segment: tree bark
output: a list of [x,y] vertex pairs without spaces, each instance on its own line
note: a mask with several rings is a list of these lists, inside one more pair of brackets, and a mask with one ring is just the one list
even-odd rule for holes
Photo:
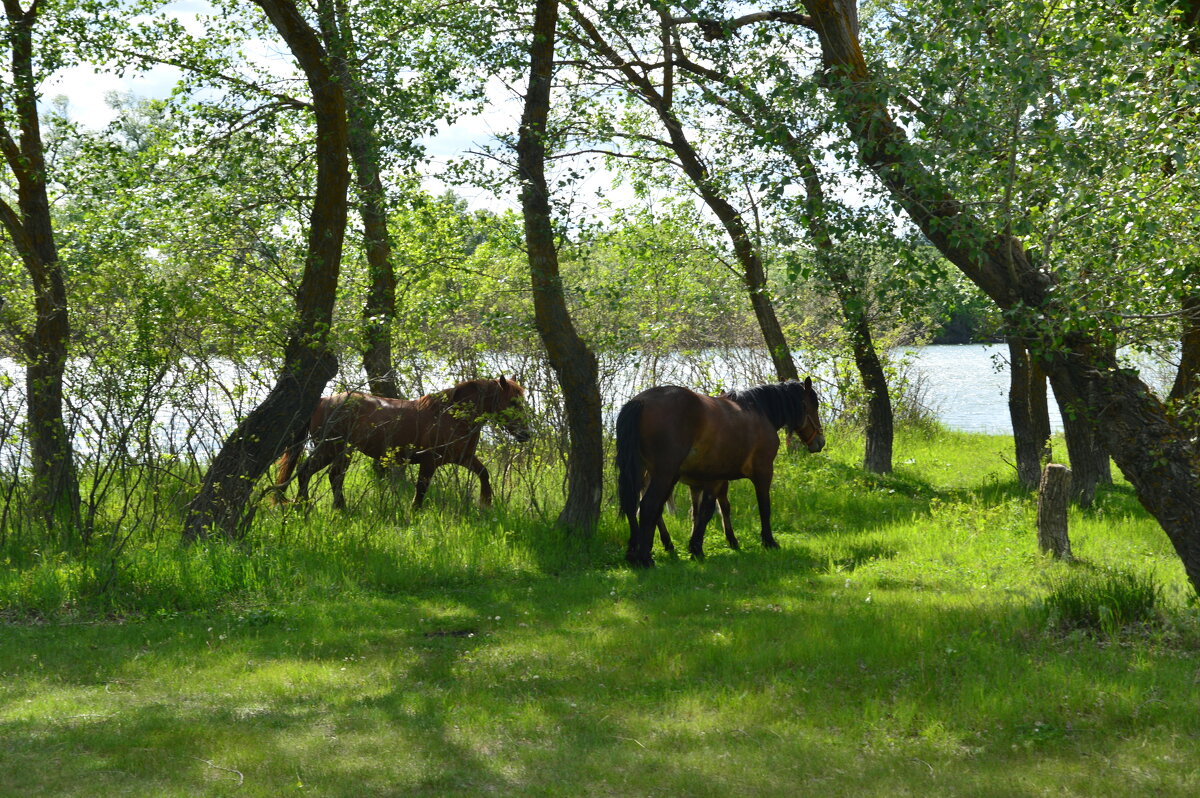
[[1043,553],[1050,553],[1057,559],[1072,559],[1068,530],[1068,502],[1072,477],[1072,470],[1061,464],[1047,464],[1040,478],[1038,493],[1037,518],[1037,532],[1039,547]]
[[[1031,264],[1020,241],[1007,234],[991,231],[953,197],[938,177],[924,166],[882,100],[883,95],[871,81],[858,41],[857,6],[850,0],[806,0],[810,26],[820,39],[827,87],[858,147],[860,157],[936,247],[1019,324],[1021,307],[1050,319],[1063,315],[1050,291],[1053,276]],[[1031,324],[1028,336],[1037,349],[1048,353],[1047,372],[1072,399],[1079,398],[1097,423],[1105,443],[1148,512],[1157,519],[1171,541],[1193,585],[1200,590],[1200,454],[1169,415],[1164,406],[1135,375],[1119,367],[1108,346],[1075,332],[1059,347],[1054,340],[1035,340],[1039,329]]]
[[1010,369],[1010,388],[1008,402],[1013,432],[1018,478],[1024,488],[1037,491],[1042,477],[1042,461],[1048,445],[1050,433],[1045,382],[1045,376],[1036,365],[1021,339],[1010,334],[1008,338]]
[[535,312],[535,322],[553,368],[562,387],[569,435],[567,500],[557,520],[564,528],[590,534],[600,515],[603,477],[603,441],[597,359],[576,330],[566,305],[553,230],[548,188],[545,177],[546,134],[549,111],[558,13],[558,0],[537,0],[530,50],[530,76],[517,144],[518,172]]
[[27,423],[32,471],[31,510],[50,527],[60,529],[64,542],[70,542],[72,531],[80,529],[80,497],[74,453],[63,415],[63,379],[68,353],[70,330],[67,293],[62,266],[59,262],[46,183],[46,170],[37,101],[37,87],[34,71],[33,30],[41,7],[35,3],[25,12],[15,0],[3,0],[8,23],[7,39],[11,54],[11,76],[19,140],[15,140],[0,116],[0,147],[16,184],[17,210],[0,198],[0,218],[33,284],[35,317],[33,331],[17,331],[26,367]]
[[844,329],[849,334],[857,370],[868,398],[868,415],[866,428],[863,466],[869,473],[891,473],[894,436],[894,416],[886,375],[871,336],[865,293],[835,252],[826,209],[827,202],[819,174],[806,149],[781,125],[776,130],[789,156],[798,167],[806,189],[805,221],[823,271],[833,285],[842,312]]
[[[292,0],[255,0],[281,35],[304,72],[312,93],[316,127],[317,178],[308,236],[308,253],[296,300],[296,320],[285,349],[283,368],[270,394],[235,429],[209,467],[199,493],[190,506],[183,533],[185,541],[205,537],[216,531],[228,538],[241,538],[254,513],[250,501],[254,483],[287,446],[304,436],[308,422],[324,387],[337,371],[337,360],[327,344],[336,292],[347,213],[347,189],[349,184],[346,106],[342,82],[330,67],[328,56],[318,36]],[[331,14],[327,0],[318,4],[318,15]]]

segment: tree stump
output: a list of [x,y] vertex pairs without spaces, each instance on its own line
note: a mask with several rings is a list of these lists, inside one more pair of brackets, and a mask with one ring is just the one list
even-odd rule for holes
[[1071,470],[1064,465],[1050,463],[1043,470],[1039,486],[1037,518],[1037,529],[1039,548],[1043,553],[1050,552],[1055,558],[1068,560],[1072,559],[1069,539],[1067,514],[1071,484]]

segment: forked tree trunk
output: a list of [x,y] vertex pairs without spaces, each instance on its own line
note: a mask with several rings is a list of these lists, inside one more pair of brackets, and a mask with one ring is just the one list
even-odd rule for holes
[[537,0],[530,50],[530,75],[517,146],[518,164],[525,233],[531,277],[536,325],[563,392],[569,437],[567,500],[558,520],[565,528],[590,534],[598,521],[601,505],[603,473],[603,441],[597,359],[578,334],[566,306],[555,242],[544,166],[546,154],[546,128],[549,111],[558,11],[557,0]]
[[[185,540],[194,540],[216,532],[230,538],[242,537],[254,511],[250,501],[255,482],[288,445],[301,438],[323,389],[337,371],[337,362],[327,343],[336,292],[347,213],[348,164],[346,108],[342,83],[332,69],[317,32],[313,30],[292,0],[255,0],[282,36],[304,72],[312,93],[316,127],[316,190],[310,220],[307,258],[296,300],[296,320],[285,350],[282,372],[267,398],[238,425],[209,467],[199,493],[190,506],[183,533]],[[318,14],[330,14],[327,0],[318,4]]]
[[8,25],[5,37],[11,57],[11,95],[20,137],[13,141],[5,124],[0,122],[4,158],[16,185],[17,210],[0,198],[0,222],[21,259],[33,286],[34,324],[32,331],[18,331],[26,369],[26,423],[32,471],[31,509],[37,518],[59,531],[64,543],[71,544],[74,532],[80,529],[80,496],[73,449],[63,416],[63,382],[70,336],[67,294],[62,266],[59,262],[46,183],[46,169],[37,102],[33,32],[41,7],[35,2],[25,12],[17,2],[4,2]]

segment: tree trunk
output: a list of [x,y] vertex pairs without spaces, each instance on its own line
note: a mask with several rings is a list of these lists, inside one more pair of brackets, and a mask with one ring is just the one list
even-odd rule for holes
[[1061,375],[1051,375],[1051,382],[1063,422],[1065,439],[1072,472],[1072,500],[1082,507],[1089,507],[1094,501],[1097,486],[1112,484],[1112,478],[1109,454],[1101,440],[1093,407],[1086,398],[1074,393],[1070,383]]
[[[817,33],[822,48],[826,85],[857,145],[860,157],[937,248],[1020,325],[1019,307],[1052,319],[1062,317],[1051,291],[1052,276],[1031,264],[1021,243],[1010,235],[989,230],[969,210],[957,202],[937,176],[925,167],[894,119],[867,70],[858,39],[857,8],[851,0],[805,0],[808,16],[804,23]],[[1039,327],[1030,324],[1028,336],[1035,348],[1048,353],[1047,372],[1067,394],[1081,399],[1100,430],[1103,440],[1146,508],[1167,533],[1194,587],[1200,590],[1200,454],[1166,412],[1166,408],[1138,378],[1119,367],[1107,346],[1074,332],[1058,347],[1052,337],[1038,341]]]
[[1181,320],[1182,331],[1181,338],[1180,362],[1169,397],[1174,402],[1182,402],[1193,394],[1200,385],[1200,291],[1194,290],[1185,295],[1181,302],[1182,309]]
[[575,329],[566,305],[555,242],[544,166],[546,154],[546,128],[549,111],[558,11],[557,0],[537,0],[530,52],[530,75],[517,146],[518,164],[525,232],[531,276],[536,325],[563,391],[569,438],[567,501],[558,519],[565,528],[590,534],[598,520],[601,506],[603,473],[603,441],[597,359]]
[[[659,88],[611,46],[596,27],[576,9],[571,7],[572,17],[588,36],[596,51],[621,72],[637,94],[658,116],[668,133],[668,144],[677,157],[684,172],[726,231],[742,270],[742,278],[769,355],[779,380],[797,380],[799,376],[788,344],[772,303],[766,274],[761,257],[742,216],[719,191],[672,109],[672,68],[668,65],[663,85]],[[671,49],[664,46],[664,58],[672,59]]]
[[63,416],[63,379],[70,337],[68,302],[63,271],[59,263],[46,184],[46,171],[37,102],[37,86],[34,72],[33,31],[41,7],[35,3],[25,12],[14,2],[4,2],[8,22],[7,43],[11,52],[11,83],[20,141],[12,140],[6,123],[0,120],[0,149],[16,183],[17,211],[0,198],[0,219],[29,275],[34,290],[34,330],[18,333],[26,363],[27,423],[32,471],[31,511],[48,525],[61,531],[64,542],[70,543],[72,532],[79,529],[80,496],[73,449]]
[[1042,477],[1042,460],[1045,454],[1050,434],[1044,375],[1034,362],[1021,339],[1011,335],[1008,338],[1010,368],[1010,388],[1008,402],[1013,432],[1018,478],[1022,486],[1029,490],[1037,490]]
[[360,79],[351,15],[344,0],[338,0],[336,25],[322,31],[344,90],[347,107],[348,147],[358,186],[359,213],[363,224],[363,243],[368,269],[369,286],[362,314],[363,324],[362,362],[371,394],[397,398],[398,392],[392,358],[391,336],[395,313],[396,278],[392,261],[392,243],[388,227],[387,195],[380,176],[382,159],[375,112]]
[[[347,213],[348,164],[346,107],[342,83],[330,68],[329,59],[319,39],[292,0],[255,0],[278,30],[305,73],[312,94],[316,125],[317,178],[308,236],[308,254],[296,300],[296,322],[285,349],[282,372],[267,398],[238,425],[209,467],[198,495],[190,505],[183,534],[186,541],[204,537],[215,531],[231,539],[242,536],[254,512],[249,502],[255,481],[287,446],[302,438],[322,390],[337,371],[337,361],[327,344],[336,292]],[[318,14],[331,14],[327,1],[318,4]]]
[[893,413],[885,373],[873,343],[865,314],[860,312],[850,325],[855,361],[868,398],[868,415],[865,442],[864,469],[870,472],[882,474],[891,472],[894,434]]
[[1071,470],[1062,464],[1047,464],[1040,478],[1037,509],[1037,532],[1039,547],[1043,553],[1050,553],[1057,559],[1072,559],[1068,530],[1068,501],[1071,490]]
[[835,251],[828,218],[826,198],[819,174],[807,151],[785,126],[779,125],[776,134],[793,162],[799,169],[806,189],[805,223],[818,254],[818,261],[823,271],[832,284],[839,301],[844,327],[850,337],[857,369],[868,399],[868,415],[866,427],[863,468],[871,473],[891,473],[894,436],[894,416],[886,376],[874,344],[869,325],[867,300],[863,288],[852,276]]
[[1049,415],[1048,392],[1048,379],[1039,359],[1030,352],[1029,363],[1029,411],[1034,434],[1040,445],[1040,458],[1043,463],[1051,458],[1051,440],[1052,432]]

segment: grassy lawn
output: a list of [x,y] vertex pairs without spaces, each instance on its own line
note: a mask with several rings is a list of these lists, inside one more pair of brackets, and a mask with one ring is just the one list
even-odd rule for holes
[[[0,571],[0,723],[0,795],[807,795],[1200,795],[1200,619],[1168,540],[1121,485],[1072,517],[1073,566],[1037,554],[1033,500],[1015,488],[1006,439],[946,433],[898,440],[895,475],[878,479],[861,473],[849,435],[823,455],[785,457],[773,491],[780,552],[761,549],[750,486],[739,483],[730,497],[743,551],[729,551],[714,521],[704,563],[658,555],[658,568],[638,573],[623,566],[625,528],[610,504],[594,541],[565,544],[535,511],[514,509],[450,511],[459,494],[447,481],[419,517],[404,510],[405,490],[382,501],[364,471],[354,484],[361,501],[342,517],[320,503],[309,513],[264,509],[249,545],[178,548],[169,538],[130,546],[102,594],[91,592],[101,566],[21,556]],[[1044,611],[1045,596],[1063,579],[1114,570],[1142,575],[1162,588],[1158,615],[1148,623],[1100,632],[1065,629]],[[685,517],[668,519],[678,546],[686,542]]]

